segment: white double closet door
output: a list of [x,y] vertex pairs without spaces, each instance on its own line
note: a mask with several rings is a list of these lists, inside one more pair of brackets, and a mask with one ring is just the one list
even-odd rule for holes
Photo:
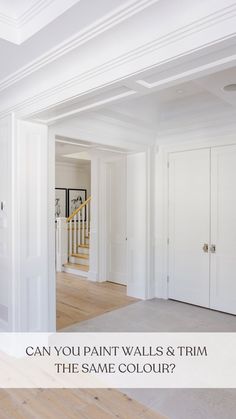
[[226,146],[171,153],[169,163],[169,298],[226,312],[236,314],[236,145]]

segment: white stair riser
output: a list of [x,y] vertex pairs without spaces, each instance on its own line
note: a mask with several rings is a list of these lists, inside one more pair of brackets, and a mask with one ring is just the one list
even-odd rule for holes
[[78,247],[77,252],[83,254],[89,255],[89,248],[86,248]]
[[70,257],[69,260],[69,262],[75,264],[79,264],[88,266],[89,264],[89,259],[86,259],[74,257]]

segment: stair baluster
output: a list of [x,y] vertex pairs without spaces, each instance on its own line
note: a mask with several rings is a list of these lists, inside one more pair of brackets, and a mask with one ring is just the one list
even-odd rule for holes
[[[79,266],[88,268],[89,252],[89,246],[90,224],[90,220],[91,208],[90,210],[91,197],[90,197],[75,211],[71,215],[67,220],[68,228],[68,248],[69,252],[68,262]],[[78,263],[72,261],[76,259]]]

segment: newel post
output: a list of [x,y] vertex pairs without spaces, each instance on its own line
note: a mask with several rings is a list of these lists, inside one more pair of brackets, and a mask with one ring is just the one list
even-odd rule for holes
[[67,219],[65,218],[57,218],[56,221],[56,271],[58,272],[62,272],[62,268],[64,264],[68,262],[68,226]]

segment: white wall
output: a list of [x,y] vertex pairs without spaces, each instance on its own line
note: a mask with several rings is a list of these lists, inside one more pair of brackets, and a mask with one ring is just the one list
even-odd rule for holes
[[11,288],[13,277],[13,273],[12,264],[13,260],[12,243],[12,228],[13,198],[14,198],[13,191],[12,155],[13,124],[13,120],[11,116],[5,118],[0,120],[0,200],[1,204],[0,211],[0,330],[6,331],[10,330],[11,310]]
[[73,189],[73,188],[77,189],[81,188],[83,189],[87,189],[87,197],[91,196],[91,171],[90,167],[85,167],[74,164],[67,163],[61,162],[56,162],[56,174],[55,178],[56,188],[67,188]]

